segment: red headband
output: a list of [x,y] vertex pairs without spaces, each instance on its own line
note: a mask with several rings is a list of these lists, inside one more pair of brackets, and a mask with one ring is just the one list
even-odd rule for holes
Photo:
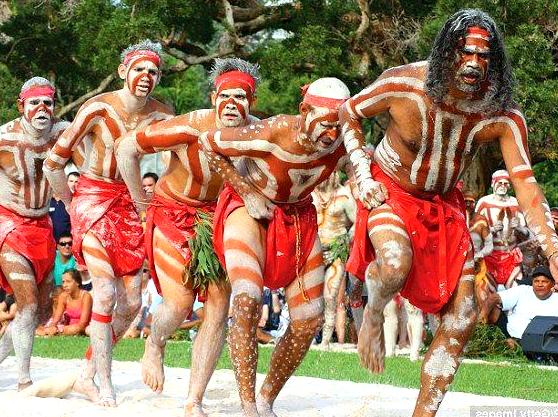
[[123,64],[127,66],[131,61],[134,57],[142,56],[148,59],[152,62],[158,67],[160,66],[160,62],[161,60],[159,55],[155,52],[148,50],[137,50],[129,53],[124,57]]
[[467,29],[467,36],[479,36],[487,40],[488,41],[491,37],[489,32],[486,30],[480,27],[474,26],[472,26]]
[[303,102],[317,107],[325,107],[334,110],[338,110],[339,108],[347,99],[337,99],[325,97],[318,96],[307,93],[303,97]]
[[55,90],[52,86],[43,85],[41,86],[33,86],[23,91],[19,95],[19,99],[23,101],[31,97],[47,96],[54,100]]
[[215,80],[214,84],[217,91],[221,90],[223,86],[229,87],[240,84],[241,85],[248,86],[250,90],[250,94],[253,94],[255,91],[255,86],[256,82],[254,78],[250,75],[246,73],[241,71],[236,70],[234,71],[230,71],[220,74]]

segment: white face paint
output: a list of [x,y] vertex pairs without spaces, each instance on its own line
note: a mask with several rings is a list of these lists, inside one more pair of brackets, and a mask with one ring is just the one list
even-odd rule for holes
[[339,132],[338,112],[334,110],[324,107],[313,107],[308,113],[304,121],[304,127],[306,134],[312,145],[319,149],[325,149],[331,146],[334,141],[338,138]]
[[48,96],[29,97],[24,101],[23,112],[23,116],[31,125],[35,129],[39,131],[49,130],[51,128],[53,120],[54,104],[54,100]]
[[507,195],[511,187],[510,182],[507,180],[503,179],[498,181],[494,184],[494,193],[499,196],[503,196]]
[[235,88],[225,89],[218,92],[215,99],[215,106],[219,120],[224,127],[238,127],[245,124],[250,110],[251,100],[245,90],[239,87],[240,88]]
[[130,92],[137,97],[145,97],[149,96],[156,86],[159,81],[160,73],[159,69],[156,64],[149,60],[144,58],[134,60],[128,65],[125,78],[127,87]]

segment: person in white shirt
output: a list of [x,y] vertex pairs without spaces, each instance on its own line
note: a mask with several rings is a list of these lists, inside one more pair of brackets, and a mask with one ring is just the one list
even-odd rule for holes
[[[547,266],[539,266],[533,272],[532,286],[526,285],[520,285],[497,293],[491,294],[481,308],[479,316],[479,323],[488,323],[488,317],[498,317],[495,323],[508,339],[508,343],[513,344],[521,339],[525,330],[533,318],[537,316],[558,316],[558,295],[553,289],[555,282]],[[497,307],[500,311],[500,315],[490,314]]]

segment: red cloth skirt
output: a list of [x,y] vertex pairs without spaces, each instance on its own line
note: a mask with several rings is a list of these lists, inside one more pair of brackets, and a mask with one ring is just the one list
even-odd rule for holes
[[[150,273],[159,294],[162,294],[155,267],[153,251],[153,233],[155,226],[159,229],[165,237],[168,242],[181,254],[185,260],[185,266],[190,262],[191,256],[189,245],[189,240],[194,237],[195,232],[194,228],[196,220],[196,214],[198,210],[212,214],[215,212],[216,202],[211,202],[198,207],[194,207],[187,204],[166,198],[156,194],[147,209],[145,236],[145,243]],[[206,302],[206,294],[198,293],[198,298],[200,302]]]
[[484,258],[488,271],[493,277],[497,284],[505,285],[509,279],[510,275],[515,267],[521,265],[523,258],[521,250],[517,247],[508,252],[495,250],[489,255]]
[[[308,258],[314,245],[317,234],[317,213],[310,197],[299,202],[287,204],[276,204],[272,220],[260,220],[266,231],[266,254],[264,276],[264,286],[273,289],[286,287],[297,278],[297,267],[300,273]],[[215,251],[222,265],[226,269],[224,253],[224,227],[227,217],[235,210],[244,206],[243,200],[228,183],[227,183],[218,200],[214,221],[214,231],[213,240]],[[300,250],[300,254],[297,265],[296,247],[297,235],[296,219],[298,216]]]
[[[400,294],[424,312],[435,313],[441,310],[448,301],[455,290],[461,276],[469,245],[471,241],[465,217],[465,206],[462,193],[456,188],[444,195],[416,196],[403,189],[376,165],[372,164],[371,169],[373,178],[385,185],[388,191],[388,198],[386,202],[403,221],[410,239],[413,255],[411,268]],[[367,225],[369,212],[359,201],[353,246],[345,269],[364,281],[365,270],[369,263],[375,259],[374,249],[368,235]]]
[[[30,263],[33,269],[37,285],[41,283],[46,276],[52,271],[54,264],[56,252],[56,244],[54,240],[52,223],[50,217],[46,214],[38,218],[26,217],[20,215],[0,206],[0,249],[4,243],[26,258]],[[13,292],[6,278],[0,268],[0,285],[9,293]]]
[[78,264],[85,265],[82,253],[82,241],[87,232],[91,231],[101,243],[108,254],[111,265],[116,276],[132,275],[141,269],[145,256],[143,233],[141,222],[126,186],[123,182],[107,182],[82,175],[78,181],[69,211],[72,226],[73,252]]

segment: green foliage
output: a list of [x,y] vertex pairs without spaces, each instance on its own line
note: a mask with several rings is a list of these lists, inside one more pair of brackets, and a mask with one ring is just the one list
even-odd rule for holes
[[183,114],[195,110],[203,108],[210,108],[209,92],[210,92],[206,74],[202,67],[197,66],[190,68],[184,72],[173,74],[167,77],[163,76],[161,82],[156,91],[157,98],[174,106],[176,114]]
[[511,358],[522,358],[523,352],[519,346],[512,350],[505,342],[506,338],[498,327],[486,325],[477,325],[467,345],[465,352],[465,356],[471,358],[484,358],[497,356]]
[[221,283],[226,275],[222,268],[213,248],[212,238],[213,226],[213,217],[201,210],[197,210],[194,229],[195,237],[188,240],[188,243],[191,254],[191,258],[187,268],[187,273],[184,278],[191,280],[193,288],[198,288],[203,291],[212,283],[217,284]]
[[551,208],[558,206],[558,160],[548,160],[543,162],[539,163],[534,166],[534,173]]

